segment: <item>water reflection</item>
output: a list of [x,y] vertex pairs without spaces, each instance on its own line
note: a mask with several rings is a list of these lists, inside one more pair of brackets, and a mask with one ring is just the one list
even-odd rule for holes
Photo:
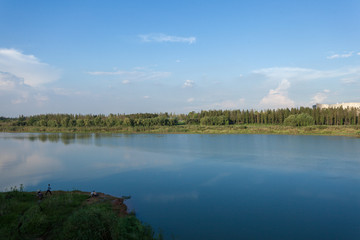
[[[234,167],[272,171],[291,172],[318,172],[329,178],[359,178],[360,170],[360,165],[359,161],[360,151],[358,147],[360,139],[336,137],[290,136],[246,135],[156,135],[96,134],[83,133],[79,134],[61,133],[33,134],[25,133],[14,134],[2,133],[0,137],[0,148],[1,152],[0,161],[1,178],[0,189],[21,183],[28,185],[35,185],[42,179],[48,178],[59,179],[65,176],[67,180],[99,177],[127,171],[150,169],[160,169],[173,170],[186,168],[191,162],[195,166],[199,164],[226,165]],[[230,172],[219,173],[205,181],[204,185],[211,185],[231,175]]]
[[25,133],[17,134],[1,133],[0,138],[0,189],[24,183],[27,191],[45,187],[50,182],[55,189],[70,190],[74,188],[85,190],[97,190],[118,196],[131,195],[130,209],[134,205],[138,216],[156,229],[161,227],[169,237],[172,233],[179,239],[321,239],[326,234],[326,239],[359,239],[360,233],[354,223],[360,222],[360,147],[360,139],[337,137],[250,135],[156,135],[90,134],[33,134]]
[[[26,155],[17,151],[12,152],[2,153],[0,159],[1,180],[0,187],[3,190],[8,189],[13,186],[18,186],[22,184],[29,186],[33,186],[44,180],[48,179],[53,177],[54,172],[62,170],[62,163],[58,160],[49,156],[44,155],[40,153],[33,152]],[[24,150],[28,147],[26,147],[22,150]]]
[[80,133],[76,134],[68,133],[41,133],[39,134],[28,134],[20,136],[11,136],[7,138],[9,138],[19,140],[25,140],[36,141],[47,142],[47,141],[56,143],[60,141],[65,145],[77,143],[87,144],[91,144],[92,142],[93,134],[89,133]]
[[191,191],[193,192],[179,192],[169,193],[153,194],[149,194],[145,196],[145,200],[151,202],[159,202],[166,203],[174,201],[181,201],[198,200],[199,198],[199,193],[195,191]]
[[140,149],[143,147],[132,144],[132,141],[128,142],[129,135],[111,135],[107,134],[103,135],[95,134],[4,134],[0,138],[0,149],[2,153],[0,156],[0,189],[8,188],[16,185],[23,184],[29,187],[36,185],[41,181],[48,179],[52,181],[73,181],[74,185],[80,179],[94,179],[113,174],[127,171],[159,168],[173,169],[191,160],[190,158],[177,156],[173,156],[156,151],[154,152]]

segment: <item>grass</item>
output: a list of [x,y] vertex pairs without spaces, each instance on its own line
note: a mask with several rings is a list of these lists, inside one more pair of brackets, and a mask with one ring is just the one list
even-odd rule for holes
[[[26,192],[20,191],[15,188],[10,191],[0,193],[0,233],[1,239],[145,239],[155,239],[153,231],[151,227],[143,224],[133,215],[124,215],[120,216],[115,212],[110,201],[115,197],[106,198],[102,198],[97,201],[93,201],[89,202],[89,194],[78,191],[72,191],[68,192],[60,191],[53,192],[53,195],[46,196],[41,201],[37,199],[35,192]],[[157,238],[161,239],[161,235]]]
[[33,132],[62,133],[142,133],[165,134],[270,134],[293,135],[320,135],[343,136],[360,137],[360,126],[356,125],[318,125],[298,127],[279,125],[253,124],[248,124],[244,125],[211,126],[199,125],[188,125],[166,126],[138,127],[73,127],[69,128],[57,127],[53,128],[49,127],[14,126],[1,126],[0,131],[7,132]]

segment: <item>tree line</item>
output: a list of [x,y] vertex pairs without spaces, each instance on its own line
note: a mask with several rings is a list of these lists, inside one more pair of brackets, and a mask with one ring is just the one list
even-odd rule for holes
[[212,110],[196,112],[191,112],[187,114],[149,113],[125,114],[94,115],[90,114],[85,115],[79,114],[45,114],[29,116],[20,116],[17,118],[12,118],[0,117],[0,122],[10,122],[14,126],[63,127],[136,127],[141,126],[145,127],[158,126],[193,125],[223,125],[246,124],[261,124],[302,126],[309,125],[360,125],[359,109],[353,108],[341,108],[316,109],[305,107],[298,108],[290,108],[256,111],[258,110]]
[[[191,112],[185,116],[186,124],[220,125],[245,124],[276,124],[280,125],[288,123],[285,121],[288,117],[302,115],[296,119],[299,121],[306,121],[312,124],[307,124],[308,125],[360,125],[359,109],[353,108],[341,108],[315,109],[306,107],[297,108],[273,109],[257,111],[258,110],[214,110],[197,112]],[[305,123],[299,125],[305,125]]]

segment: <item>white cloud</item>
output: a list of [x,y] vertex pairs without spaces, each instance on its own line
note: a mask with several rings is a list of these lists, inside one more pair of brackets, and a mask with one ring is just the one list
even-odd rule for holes
[[188,98],[187,101],[189,103],[193,102],[195,99],[193,98]]
[[314,104],[319,103],[323,103],[328,97],[329,92],[330,94],[330,90],[326,89],[321,92],[316,93],[314,97],[312,98],[312,102],[310,103]]
[[348,58],[354,55],[352,54],[355,52],[347,52],[349,53],[339,54],[335,54],[327,57],[327,59],[331,59],[344,58]]
[[47,64],[42,62],[33,55],[26,55],[15,49],[10,49],[0,48],[0,71],[9,73],[15,76],[20,79],[23,79],[24,83],[32,87],[37,87],[46,83],[52,82],[58,80],[60,77],[60,71],[57,69]]
[[145,99],[149,99],[151,97],[147,96],[142,97]]
[[347,86],[338,86],[341,84],[349,84],[356,83],[360,77],[360,66],[356,66],[354,67],[347,67],[329,70],[322,70],[302,68],[280,67],[266,68],[253,71],[254,74],[259,74],[264,76],[266,80],[263,86],[270,84],[279,84],[279,80],[283,79],[287,81],[289,86],[293,84],[297,87],[300,87],[303,91],[301,95],[295,93],[293,88],[291,92],[296,94],[294,96],[297,100],[296,104],[288,94],[288,90],[285,89],[286,84],[280,84],[277,89],[271,89],[265,97],[260,102],[260,107],[275,108],[291,107],[297,105],[303,105],[318,100],[325,100],[324,97],[328,95],[326,91],[319,94],[314,98],[317,92],[312,92],[311,89],[325,86],[333,92],[338,90],[344,93],[348,91]]
[[139,35],[139,36],[143,42],[178,42],[192,44],[196,42],[196,37],[186,37],[172,36],[160,33],[156,34],[151,34]]
[[350,78],[345,78],[341,79],[341,82],[344,84],[352,84],[357,83],[359,78],[349,77]]
[[295,104],[293,100],[292,100],[287,96],[288,94],[287,90],[290,88],[290,83],[287,79],[283,79],[280,83],[276,89],[270,89],[268,95],[265,96],[260,102],[260,106],[262,107],[271,109],[276,108],[287,108],[294,107]]
[[273,68],[266,68],[258,70],[253,71],[253,73],[258,74],[264,75],[266,77],[271,80],[277,81],[280,79],[286,79],[290,81],[304,81],[324,79],[329,79],[341,77],[349,77],[360,76],[360,67],[356,67],[346,68],[331,70],[320,70],[301,68],[277,67]]
[[23,79],[17,77],[10,73],[0,71],[0,96],[5,95],[7,95],[9,99],[10,99],[12,104],[18,104],[22,103],[27,102],[29,97],[30,97],[30,92],[33,92],[32,91],[31,87],[25,84]]
[[0,103],[0,107],[5,107],[3,106],[9,103],[17,105],[26,103],[33,106],[35,105],[33,104],[40,105],[49,100],[49,98],[44,92],[44,91],[37,88],[34,88],[24,83],[24,80],[15,76],[10,73],[0,72],[0,97],[2,97]]
[[97,71],[93,72],[89,72],[87,73],[91,75],[106,76],[117,76],[121,77],[122,81],[123,84],[127,84],[133,81],[139,81],[154,80],[166,78],[170,76],[172,74],[169,72],[164,72],[138,69],[139,70],[131,71],[124,71],[118,70],[120,71],[107,72]]
[[186,80],[183,85],[183,88],[192,88],[194,85],[195,84],[194,81],[190,80]]
[[268,78],[278,81],[279,79],[283,79],[308,80],[312,80],[322,78],[336,77],[342,74],[342,73],[335,71],[323,71],[311,69],[301,68],[290,68],[286,67],[278,68],[274,67],[276,68],[267,68],[253,71],[253,73],[258,74],[264,75]]
[[24,84],[24,83],[23,79],[17,77],[7,72],[4,72],[0,71],[0,90],[7,91],[13,90],[17,88],[19,88],[19,86],[23,86]]

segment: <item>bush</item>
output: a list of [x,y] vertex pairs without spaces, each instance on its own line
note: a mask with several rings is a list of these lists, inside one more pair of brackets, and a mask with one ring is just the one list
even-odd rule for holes
[[229,119],[224,116],[209,116],[211,117],[205,116],[200,119],[200,124],[203,125],[229,125]]
[[287,117],[284,121],[284,125],[293,126],[305,126],[314,125],[314,121],[313,117],[308,114],[304,113],[301,114],[291,115]]
[[63,239],[120,239],[145,239],[143,240],[153,239],[153,232],[151,227],[144,225],[137,219],[133,216],[123,217],[117,217],[108,205],[96,204],[97,205],[87,206],[73,213],[68,219],[64,225],[63,232],[61,235]]

